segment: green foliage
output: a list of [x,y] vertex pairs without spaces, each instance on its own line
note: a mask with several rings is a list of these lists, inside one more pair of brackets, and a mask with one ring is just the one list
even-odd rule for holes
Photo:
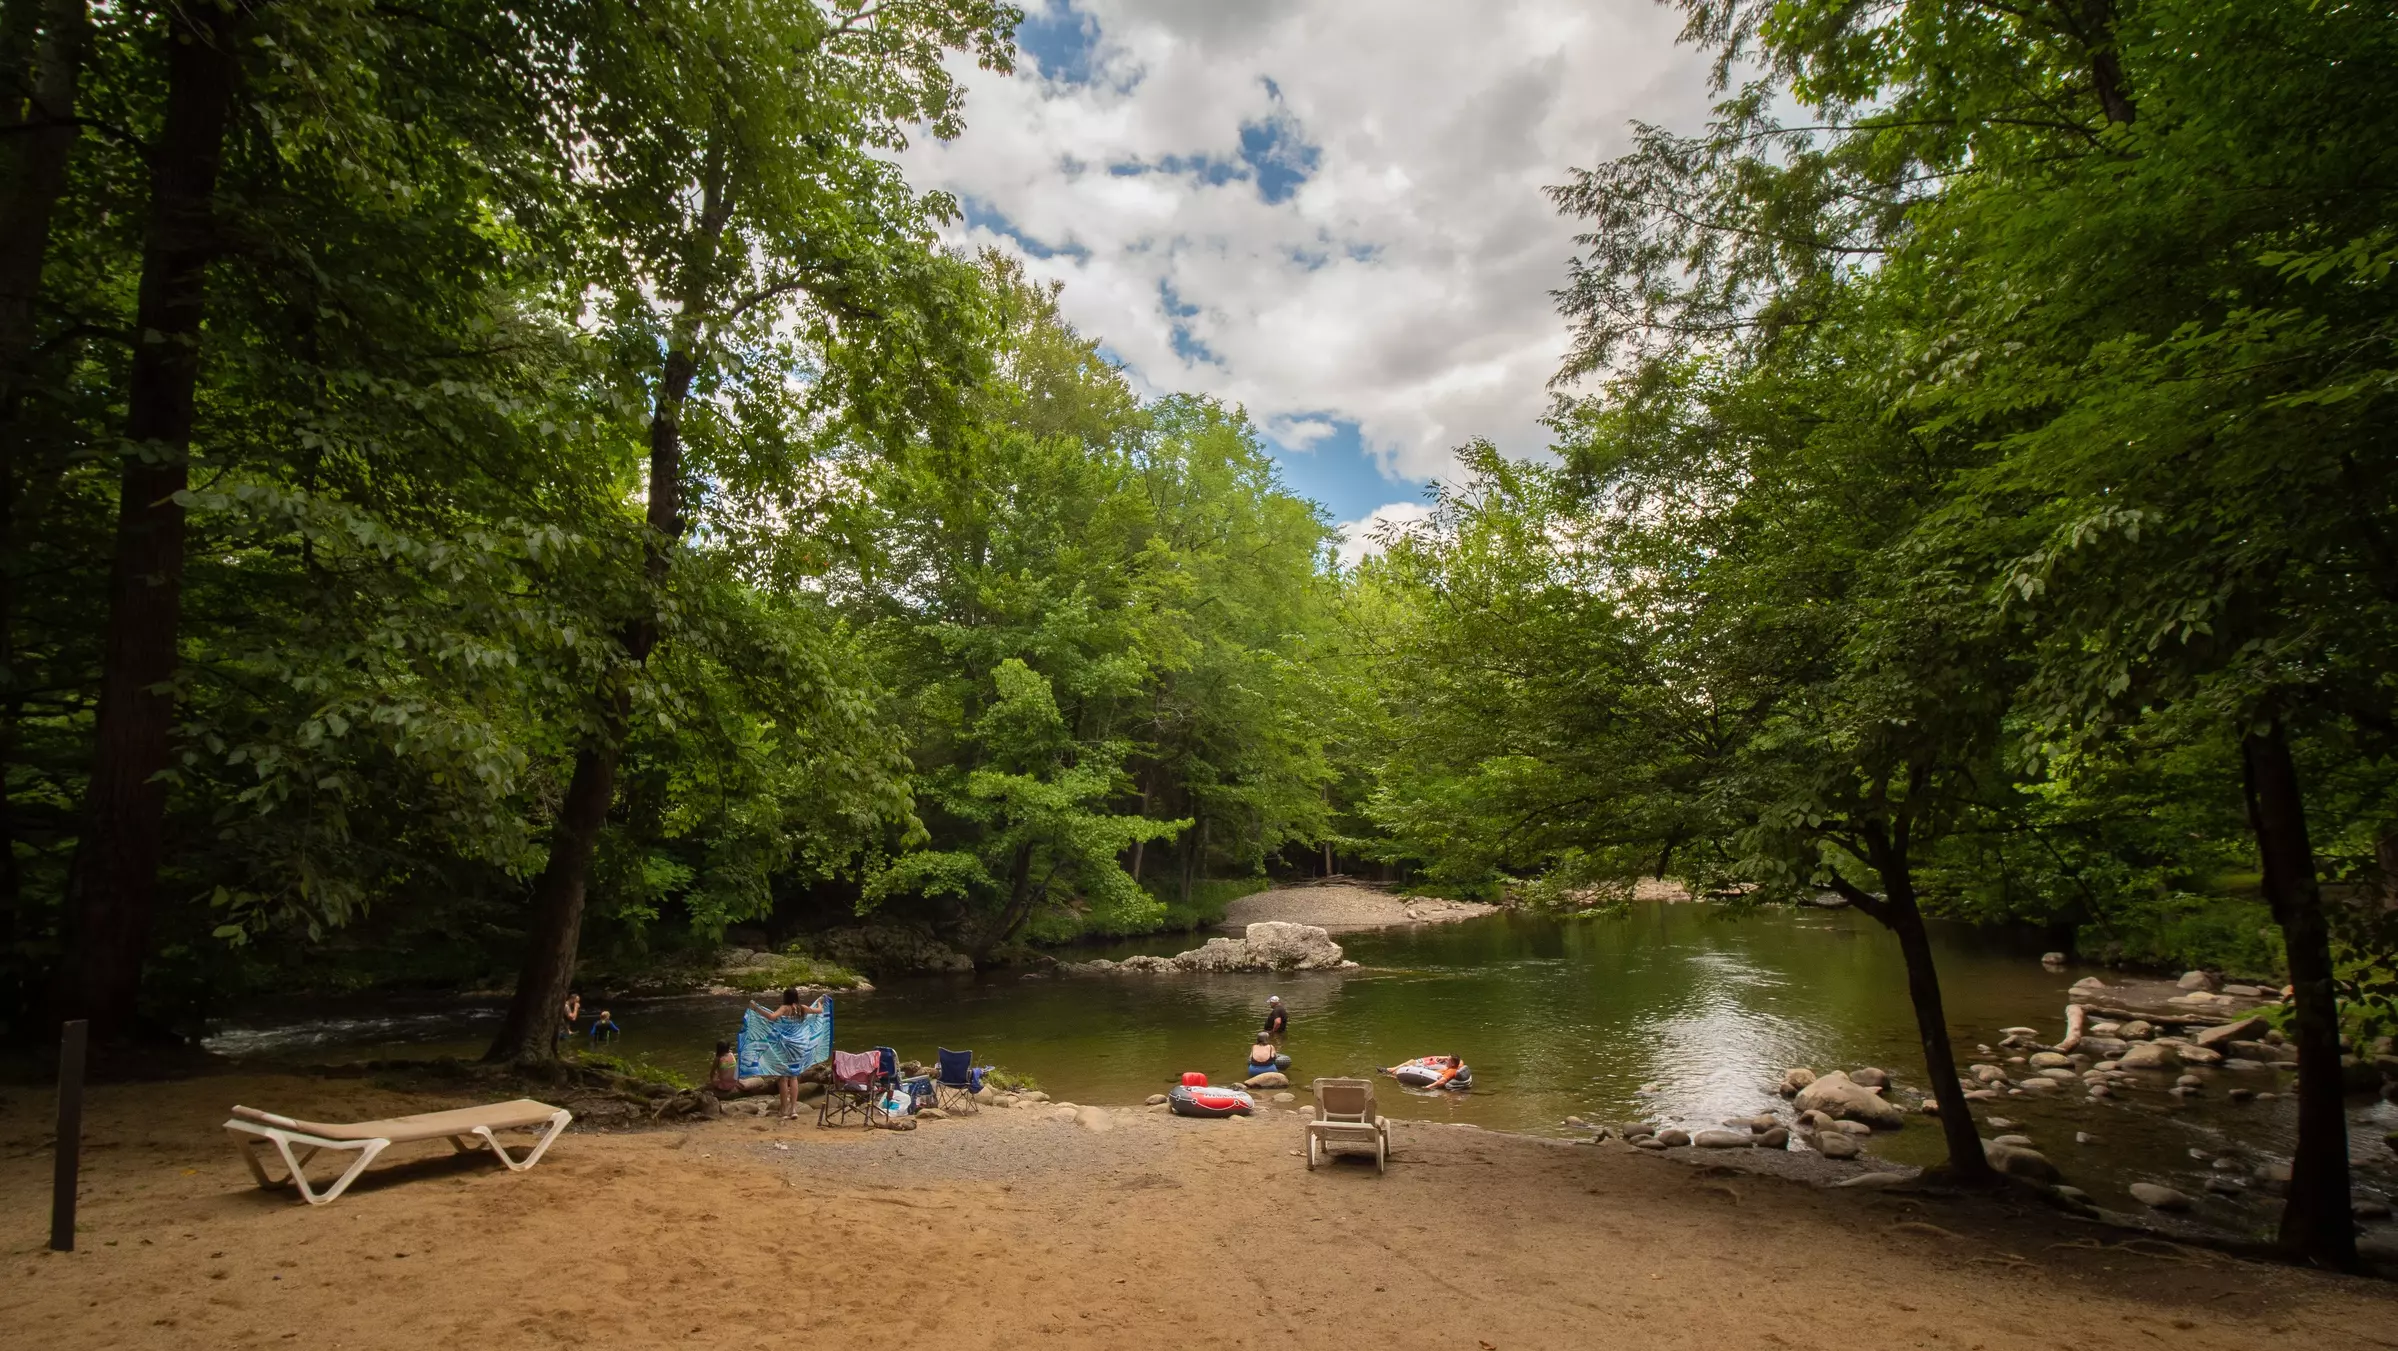
[[1001,1067],[991,1067],[984,1077],[985,1084],[1000,1092],[1014,1092],[1037,1091],[1040,1086],[1031,1075],[1014,1072]]

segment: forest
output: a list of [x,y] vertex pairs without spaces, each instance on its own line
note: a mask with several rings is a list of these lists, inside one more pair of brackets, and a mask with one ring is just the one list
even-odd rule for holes
[[0,220],[0,1020],[19,1042],[80,1015],[105,1039],[164,1034],[238,997],[299,988],[513,988],[495,1058],[539,1056],[579,963],[659,961],[753,927],[790,940],[865,916],[922,926],[984,965],[1080,937],[1188,926],[1257,879],[1362,870],[1438,893],[1601,911],[1640,877],[1673,878],[1739,906],[1835,895],[1900,936],[1952,1152],[1972,1146],[1923,931],[1927,917],[2036,927],[2087,956],[2287,980],[2307,1096],[2286,1241],[2338,1245],[2341,1039],[2387,1031],[2398,969],[2398,463],[2386,433],[2398,387],[2398,30],[2384,7],[2316,1],[1680,0],[1717,83],[1704,127],[1637,126],[1618,158],[1558,170],[1553,202],[1579,232],[1555,299],[1570,336],[1540,457],[1466,445],[1429,518],[1343,568],[1331,515],[1288,489],[1249,415],[1201,393],[1146,396],[1010,257],[944,246],[958,203],[905,181],[893,152],[966,129],[969,71],[1008,72],[1020,13],[994,0],[191,0],[175,5],[6,0]]

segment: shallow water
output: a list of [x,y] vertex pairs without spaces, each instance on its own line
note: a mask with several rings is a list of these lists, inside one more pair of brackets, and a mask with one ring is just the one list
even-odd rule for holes
[[[1886,1068],[1897,1078],[1890,1097],[1909,1106],[1928,1094],[1896,940],[1853,911],[1797,911],[1734,916],[1700,905],[1639,905],[1621,917],[1558,921],[1508,913],[1447,925],[1340,936],[1360,970],[1309,974],[1028,978],[1016,974],[890,981],[868,996],[836,997],[837,1045],[894,1045],[906,1059],[930,1060],[936,1045],[974,1049],[978,1060],[1031,1074],[1057,1099],[1133,1103],[1195,1068],[1220,1081],[1235,1076],[1270,992],[1290,1007],[1293,1078],[1362,1073],[1418,1055],[1458,1052],[1475,1068],[1472,1094],[1407,1094],[1386,1083],[1381,1096],[1389,1114],[1556,1134],[1569,1114],[1600,1122],[1645,1118],[1693,1127],[1788,1107],[1772,1090],[1785,1067]],[[2237,1085],[2286,1093],[2290,1076],[2273,1069],[2209,1074],[2205,1093],[2185,1102],[2165,1094],[2171,1075],[2115,1101],[2089,1101],[2079,1088],[1978,1104],[1978,1117],[2009,1119],[2102,1204],[2134,1209],[2121,1188],[2136,1180],[2164,1181],[2200,1199],[2199,1217],[2239,1230],[2270,1222],[2270,1198],[2213,1198],[2200,1191],[2210,1165],[2190,1152],[2236,1149],[2247,1162],[2286,1158],[2294,1130],[2294,1102],[2231,1104],[2223,1091]],[[479,1053],[497,1018],[497,1009],[387,1004],[333,1019],[296,1010],[220,1029],[209,1044],[226,1053],[303,1061]],[[1946,1007],[1961,1067],[2015,1023],[2060,1036],[2067,987],[2086,970],[2043,970],[2036,956],[1966,928],[1935,929]],[[703,1074],[715,1040],[738,1027],[738,998],[611,1001],[625,1035],[608,1049]],[[2398,1126],[2398,1110],[2356,1103],[2353,1151],[2377,1184],[2391,1182],[2380,1137]],[[1921,1118],[1869,1142],[1873,1155],[1910,1164],[1935,1162],[1943,1148],[1934,1122]],[[1174,936],[1107,952],[1176,951],[1194,940]],[[2076,1131],[2099,1135],[2101,1144],[2076,1145]]]

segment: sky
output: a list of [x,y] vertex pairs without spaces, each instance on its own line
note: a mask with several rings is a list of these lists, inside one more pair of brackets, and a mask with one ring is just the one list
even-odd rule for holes
[[1547,443],[1539,422],[1568,342],[1550,293],[1563,284],[1575,226],[1553,210],[1541,189],[1626,149],[1632,119],[1689,129],[1702,121],[1708,101],[1703,58],[1674,44],[1678,14],[1648,0],[1026,0],[1015,75],[968,72],[967,131],[953,142],[919,141],[904,157],[912,181],[955,194],[964,209],[951,242],[1013,250],[1033,277],[1063,280],[1065,316],[1118,360],[1143,394],[1195,391],[1246,407],[1297,492],[1320,501],[1348,532],[1354,560],[1373,522],[1421,515],[1426,485],[1452,469],[1455,448],[1480,437],[1515,455],[1537,454]]

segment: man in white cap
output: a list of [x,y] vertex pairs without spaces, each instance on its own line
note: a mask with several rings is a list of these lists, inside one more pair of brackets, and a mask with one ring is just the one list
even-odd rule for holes
[[1263,1029],[1263,1036],[1279,1048],[1287,1031],[1288,1018],[1281,997],[1273,994],[1269,999],[1269,1005]]

